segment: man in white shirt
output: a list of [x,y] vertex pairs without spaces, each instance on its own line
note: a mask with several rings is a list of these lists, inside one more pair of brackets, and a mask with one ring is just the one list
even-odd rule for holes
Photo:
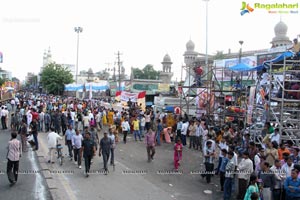
[[218,174],[220,169],[223,157],[224,157],[222,153],[222,149],[226,149],[227,153],[229,148],[226,142],[225,138],[222,138],[219,144],[218,145],[219,151],[219,155],[218,166],[216,170],[216,174]]
[[294,166],[293,159],[291,156],[289,156],[286,162],[286,163],[283,164],[281,169],[282,169],[285,174],[285,177],[287,177],[291,176],[291,172],[293,168],[294,170]]
[[185,121],[184,121],[182,125],[181,134],[182,145],[185,146],[186,146],[186,139],[187,131],[189,126],[189,122]]
[[78,166],[81,170],[81,156],[80,151],[82,147],[83,136],[80,134],[78,129],[75,130],[76,134],[77,135],[73,135],[72,138],[72,144],[74,152],[74,158],[75,164],[78,164]]
[[7,111],[7,107],[6,109],[3,105],[1,108],[1,114],[0,112],[1,116],[2,129],[7,129],[7,123],[6,122],[8,114],[6,111]]
[[251,159],[249,158],[249,154],[246,150],[244,153],[243,151],[243,158],[239,164],[237,169],[238,171],[238,190],[239,188],[237,199],[244,199],[245,194],[250,180],[250,175],[252,174],[253,170],[253,163]]
[[96,116],[95,117],[97,129],[101,129],[102,128],[102,124],[101,123],[102,119],[101,112],[97,112]]
[[286,178],[282,171],[281,167],[281,163],[280,160],[276,159],[273,166],[269,169],[274,173],[275,179],[275,183],[274,187],[272,191],[274,199],[275,200],[279,200],[282,195],[283,183],[285,178]]
[[276,128],[274,131],[274,133],[270,134],[270,138],[271,142],[276,141],[279,146],[280,142],[280,139],[279,128]]
[[31,110],[29,110],[26,115],[27,115],[27,125],[29,128],[31,121],[32,123],[32,117]]
[[58,134],[54,132],[54,128],[51,127],[50,129],[51,131],[52,132],[48,133],[47,140],[49,152],[48,150],[48,163],[54,163],[53,158],[52,160],[53,156],[53,151],[55,151],[57,147],[58,142],[57,141],[58,139],[62,140],[62,137],[58,135]]
[[125,122],[124,120],[121,125],[122,127],[123,137],[124,135],[123,140],[124,144],[126,144],[126,139],[127,135],[130,130],[130,126],[128,122],[128,120],[129,119],[125,118]]

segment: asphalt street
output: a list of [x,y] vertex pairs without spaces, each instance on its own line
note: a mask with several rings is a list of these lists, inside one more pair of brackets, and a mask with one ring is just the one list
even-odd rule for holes
[[[114,200],[118,199],[127,200],[150,200],[155,199],[172,200],[176,199],[181,200],[194,200],[198,199],[205,200],[212,200],[222,199],[222,193],[217,190],[220,190],[219,183],[219,178],[215,176],[212,184],[207,184],[205,180],[198,174],[199,170],[204,170],[202,163],[202,157],[200,151],[193,150],[185,148],[183,152],[183,159],[181,163],[180,173],[174,174],[173,167],[173,144],[166,144],[156,147],[156,153],[154,161],[150,163],[147,162],[147,156],[144,142],[135,142],[130,134],[128,144],[118,143],[115,152],[115,168],[109,166],[109,175],[104,175],[102,170],[103,166],[102,158],[96,156],[93,160],[90,177],[86,178],[84,174],[84,164],[82,164],[82,169],[80,169],[71,161],[67,157],[67,147],[64,146],[65,161],[62,167],[57,162],[50,164],[47,163],[47,143],[46,139],[47,133],[40,133],[39,137],[41,145],[39,154],[45,155],[40,161],[46,164],[52,177],[52,183],[50,188],[56,188],[52,192],[54,199],[70,199],[74,200],[81,199],[93,199]],[[203,190],[211,190],[213,194],[205,194]],[[101,131],[100,137],[104,136]],[[60,143],[64,144],[64,140]]]
[[6,173],[6,169],[7,161],[6,157],[7,153],[7,144],[10,139],[10,130],[0,130],[0,199],[19,200],[50,200],[52,199],[46,183],[43,176],[40,172],[40,166],[37,157],[36,153],[29,148],[29,151],[23,154],[20,160],[19,169],[20,169],[17,184],[10,186]]

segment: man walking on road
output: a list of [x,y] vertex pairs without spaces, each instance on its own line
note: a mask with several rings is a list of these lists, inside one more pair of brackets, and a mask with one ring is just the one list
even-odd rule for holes
[[151,127],[147,127],[147,132],[145,137],[146,149],[147,149],[148,161],[149,162],[153,161],[153,158],[155,154],[155,133],[149,128]]
[[[92,157],[96,155],[96,146],[95,142],[91,139],[89,131],[85,133],[85,138],[82,143],[81,153],[80,154],[83,152],[83,155],[85,163],[85,167],[86,177],[90,176],[89,175],[90,168]],[[77,131],[78,133],[80,132],[78,131]]]
[[[77,163],[80,170],[81,168],[81,153],[82,149],[81,151],[82,146],[83,136],[80,134],[78,129],[76,129],[76,135],[73,135],[72,138],[72,144],[74,152],[74,159],[76,165]],[[89,134],[90,137],[90,133],[88,132],[86,132],[85,135],[88,134]]]
[[19,160],[21,156],[21,143],[18,139],[17,141],[17,134],[16,132],[12,132],[11,135],[11,139],[8,143],[8,147],[7,160],[8,158],[7,167],[7,173],[9,181],[11,184],[12,185],[16,183],[18,178],[19,162]]
[[126,117],[124,122],[123,120],[121,127],[122,125],[122,131],[124,136],[123,139],[124,144],[126,144],[127,140],[126,140],[128,132],[130,131],[130,126],[128,122],[128,118]]
[[33,136],[34,141],[35,145],[35,149],[34,149],[35,151],[39,149],[38,136],[38,132],[37,128],[38,129],[37,121],[38,120],[34,119],[33,120],[30,124],[30,130],[31,130],[30,132]]
[[19,133],[21,138],[22,148],[22,152],[26,152],[28,151],[27,148],[27,124],[25,119],[23,119],[22,122],[21,126],[19,130]]
[[47,140],[49,152],[48,153],[48,163],[54,163],[53,158],[52,160],[53,156],[53,151],[55,151],[57,147],[57,141],[58,139],[62,140],[62,137],[58,135],[58,134],[54,132],[54,128],[50,127],[51,131],[52,132],[48,133]]
[[107,176],[108,170],[107,163],[108,163],[110,152],[112,144],[112,142],[110,138],[108,136],[107,132],[104,132],[104,136],[101,140],[100,142],[99,155],[101,158],[101,154],[102,152],[103,160],[103,161],[105,173]]
[[69,129],[66,130],[65,137],[65,143],[68,147],[69,155],[71,162],[72,160],[73,154],[72,150],[73,152],[72,143],[72,138],[74,134],[75,136],[75,131],[73,130],[72,125],[69,125]]
[[115,136],[112,132],[111,130],[109,133],[109,136],[107,136],[111,139],[112,143],[110,151],[111,153],[110,161],[110,165],[115,166],[114,161],[114,152],[116,145]]

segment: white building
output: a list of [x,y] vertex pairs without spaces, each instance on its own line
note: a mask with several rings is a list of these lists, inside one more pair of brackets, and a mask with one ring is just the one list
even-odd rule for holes
[[[40,72],[38,77],[38,81],[40,81],[40,76],[42,72],[45,67],[46,66],[52,62],[54,62],[52,58],[52,56],[51,51],[49,46],[48,50],[46,50],[44,51],[43,60],[43,64],[41,68],[40,67]],[[66,67],[69,71],[70,69],[70,71],[73,76],[73,80],[77,79],[76,78],[76,68],[74,64],[65,64],[57,63],[64,67]]]
[[12,72],[5,70],[4,71],[1,67],[0,69],[0,78],[5,79],[12,80]]

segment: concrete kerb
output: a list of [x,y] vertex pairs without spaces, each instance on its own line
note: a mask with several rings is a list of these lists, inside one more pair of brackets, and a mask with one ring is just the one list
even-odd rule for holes
[[55,191],[57,188],[55,182],[53,179],[52,174],[51,176],[50,170],[45,160],[45,157],[43,153],[37,151],[35,152],[38,158],[38,161],[41,168],[41,173],[44,178],[46,183],[49,190],[50,196],[51,194],[51,199],[57,199],[57,194],[56,196]]

